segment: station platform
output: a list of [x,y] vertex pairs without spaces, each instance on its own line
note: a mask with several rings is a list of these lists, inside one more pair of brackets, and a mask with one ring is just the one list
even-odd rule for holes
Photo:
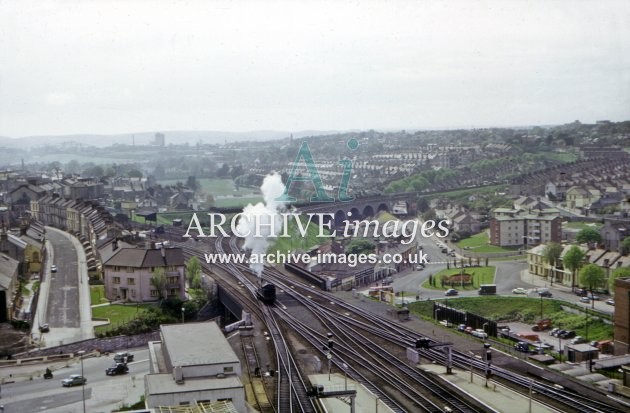
[[[441,380],[448,383],[459,391],[468,395],[484,405],[487,412],[506,412],[506,406],[510,406],[510,413],[556,413],[560,411],[533,400],[530,402],[529,397],[518,393],[489,379],[488,387],[485,386],[486,381],[485,377],[473,373],[472,382],[470,372],[457,369],[453,369],[453,374],[446,374],[444,366],[434,364],[420,364],[418,368],[434,374]],[[342,374],[331,374],[329,379],[329,374],[317,374],[308,376],[312,384],[324,386],[324,391],[356,390],[357,394],[355,402],[355,412],[368,413],[384,413],[393,411],[363,386],[349,378],[346,380]],[[343,401],[336,398],[324,398],[320,399],[327,412],[350,412],[350,406]]]

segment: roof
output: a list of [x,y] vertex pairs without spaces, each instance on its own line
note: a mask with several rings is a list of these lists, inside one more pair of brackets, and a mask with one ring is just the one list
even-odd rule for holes
[[581,353],[599,351],[598,347],[594,347],[589,344],[583,343],[585,344],[566,344],[565,346],[568,348],[574,349],[576,351]]
[[[239,359],[229,344],[216,322],[201,322],[199,323],[193,323],[166,325],[160,327],[164,345],[172,366],[187,366],[221,364],[232,363],[239,363]],[[186,346],[181,344],[186,342]]]
[[103,266],[122,266],[138,268],[145,268],[169,266],[183,266],[185,262],[182,249],[178,248],[146,249],[141,248],[121,248],[105,262]]
[[0,254],[0,287],[4,290],[8,289],[11,282],[14,274],[16,274],[19,263],[18,261],[4,254]]
[[206,390],[216,390],[238,388],[243,388],[243,384],[236,375],[232,375],[221,378],[203,378],[185,379],[184,384],[177,384],[172,375],[168,373],[160,374],[147,374],[145,377],[146,390],[148,395],[196,392]]
[[630,355],[622,355],[624,356],[610,357],[596,360],[595,367],[598,369],[606,369],[628,364],[630,363]]

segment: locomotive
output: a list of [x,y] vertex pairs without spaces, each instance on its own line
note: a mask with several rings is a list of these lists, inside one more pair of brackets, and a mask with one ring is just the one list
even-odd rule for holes
[[262,302],[266,304],[271,305],[275,303],[276,295],[276,289],[274,284],[266,283],[261,286],[263,287],[258,288],[256,292],[258,297]]

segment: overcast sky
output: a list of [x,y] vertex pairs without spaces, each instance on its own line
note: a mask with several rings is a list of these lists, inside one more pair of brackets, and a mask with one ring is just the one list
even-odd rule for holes
[[549,124],[606,119],[617,121],[630,119],[630,1],[363,1],[170,1],[22,1],[0,0],[0,136],[14,137],[39,134],[114,133],[166,130],[209,130],[240,131],[268,129],[294,131],[309,129],[404,129]]

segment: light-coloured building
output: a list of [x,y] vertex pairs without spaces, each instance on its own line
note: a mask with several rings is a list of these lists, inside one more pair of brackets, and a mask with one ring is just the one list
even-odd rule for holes
[[[106,297],[110,300],[123,300],[133,302],[146,302],[168,297],[176,297],[180,299],[185,299],[185,261],[181,248],[150,248],[113,248],[118,250],[103,264],[105,293]],[[154,268],[161,268],[165,269],[166,281],[161,292],[151,282]]]
[[227,400],[232,402],[237,411],[245,412],[244,386],[240,380],[241,368],[239,359],[215,322],[202,322],[160,326],[161,342],[149,342],[150,372],[145,377],[145,402],[147,407],[192,405],[198,402],[207,402]]
[[566,191],[566,203],[568,207],[573,208],[585,208],[590,206],[594,202],[600,199],[602,193],[597,189],[591,186],[573,186]]
[[561,219],[556,209],[540,209],[528,210],[504,208],[498,208],[493,211],[494,216],[490,221],[490,244],[504,247],[515,246],[532,246],[548,242],[560,242],[562,238],[562,228]]

